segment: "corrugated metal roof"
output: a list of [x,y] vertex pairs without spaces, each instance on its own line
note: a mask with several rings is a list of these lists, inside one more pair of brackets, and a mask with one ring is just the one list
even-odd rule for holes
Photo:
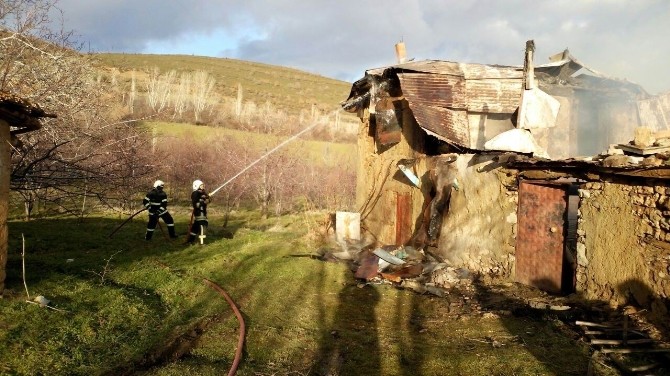
[[403,95],[415,103],[421,103],[428,106],[436,106],[455,109],[466,109],[467,105],[466,82],[464,78],[447,75],[443,75],[427,73],[398,73]]
[[[403,72],[397,72],[403,95],[407,100],[418,124],[425,130],[445,141],[470,148],[468,119],[466,110],[471,112],[512,114],[517,108],[521,99],[522,83],[521,77],[507,78],[482,78],[495,75],[496,70],[490,70],[488,66],[478,65],[450,63],[443,66],[460,69],[463,75],[435,73],[440,69],[436,69],[432,72],[414,72],[408,73],[405,69],[409,64],[403,64]],[[503,76],[511,71],[504,70],[497,76]],[[467,79],[466,75],[480,77],[475,79]],[[437,68],[436,63],[430,67]]]
[[383,75],[385,71],[391,69],[402,72],[418,72],[457,76],[467,79],[506,78],[516,78],[521,79],[523,76],[522,67],[516,66],[491,65],[471,63],[462,63],[446,61],[432,60],[422,60],[372,69],[366,71],[366,74],[373,75]]
[[465,81],[467,97],[467,110],[472,112],[493,113],[506,113],[511,114],[517,109],[521,101],[522,83],[522,79],[484,79],[482,80],[469,80]]
[[441,107],[428,106],[408,100],[410,108],[418,124],[424,129],[431,132],[442,140],[462,146],[466,147],[470,147],[470,141],[468,119],[466,111],[456,111]]

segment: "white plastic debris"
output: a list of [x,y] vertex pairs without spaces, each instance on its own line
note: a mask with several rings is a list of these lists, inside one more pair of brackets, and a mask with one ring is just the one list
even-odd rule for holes
[[38,296],[34,298],[35,303],[36,302],[42,307],[46,307],[51,302],[43,296],[41,295]]
[[560,102],[552,96],[537,88],[523,91],[521,108],[523,113],[519,114],[518,123],[519,128],[529,129],[548,128],[555,126],[560,106]]
[[484,147],[488,150],[511,151],[521,153],[531,153],[534,155],[542,157],[546,157],[547,153],[537,144],[531,132],[525,129],[520,129],[516,128],[504,132],[497,135],[485,143]]

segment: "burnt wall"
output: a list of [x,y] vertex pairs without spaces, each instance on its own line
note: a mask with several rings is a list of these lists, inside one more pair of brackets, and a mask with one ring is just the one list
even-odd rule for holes
[[507,177],[493,160],[493,155],[459,155],[453,165],[457,172],[458,189],[453,189],[449,210],[445,212],[437,252],[455,266],[463,267],[486,274],[510,277],[514,269],[514,242],[516,231],[518,195],[516,191],[509,191],[503,182]]
[[589,299],[605,300],[616,306],[628,303],[635,303],[648,308],[655,314],[663,315],[667,314],[670,289],[670,184],[653,181],[633,183],[623,181],[593,182],[584,184],[579,191],[580,201],[578,216],[577,271],[577,291]]
[[[398,123],[402,125],[402,129],[399,142],[391,145],[380,145],[375,138],[375,129],[376,125],[375,114],[365,114],[359,129],[358,144],[359,162],[357,177],[357,207],[361,215],[362,231],[376,240],[378,244],[383,245],[404,243],[413,230],[412,224],[420,217],[425,199],[425,192],[414,185],[398,168],[398,162],[403,160],[412,161],[411,170],[419,179],[427,172],[426,157],[422,150],[425,133],[415,124],[406,100],[399,100]],[[409,224],[405,230],[399,230],[399,226]],[[405,202],[409,207],[403,208],[398,206]]]

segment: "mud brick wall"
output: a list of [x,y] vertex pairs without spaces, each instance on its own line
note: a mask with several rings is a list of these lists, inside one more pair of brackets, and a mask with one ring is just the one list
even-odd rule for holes
[[604,182],[592,182],[582,185],[579,190],[580,202],[578,214],[578,241],[576,249],[577,268],[576,273],[577,291],[589,299],[609,301],[613,306],[632,303],[643,306],[660,315],[666,315],[669,309],[670,285],[670,183],[653,180],[645,180],[632,183],[623,179]]
[[453,164],[458,172],[457,176],[459,188],[453,191],[448,212],[445,213],[438,243],[438,253],[453,266],[460,267],[486,275],[505,277],[513,277],[515,259],[514,250],[517,227],[517,218],[518,192],[509,190],[507,185],[514,184],[517,177],[508,175],[494,163],[493,156],[466,154],[459,156]]

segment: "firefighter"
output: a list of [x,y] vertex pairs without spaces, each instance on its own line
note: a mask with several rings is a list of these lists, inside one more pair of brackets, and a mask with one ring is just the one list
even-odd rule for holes
[[175,232],[174,221],[167,209],[168,202],[167,195],[164,191],[164,182],[160,180],[156,180],[151,191],[148,192],[143,200],[143,206],[148,209],[149,217],[145,238],[147,241],[151,239],[160,218],[162,218],[167,226],[170,238],[178,238]]
[[193,221],[188,238],[188,242],[192,244],[195,242],[196,238],[200,238],[200,244],[203,244],[208,223],[207,218],[207,206],[210,201],[209,196],[205,190],[204,183],[200,180],[195,180],[192,185],[193,191],[191,196],[193,211]]

